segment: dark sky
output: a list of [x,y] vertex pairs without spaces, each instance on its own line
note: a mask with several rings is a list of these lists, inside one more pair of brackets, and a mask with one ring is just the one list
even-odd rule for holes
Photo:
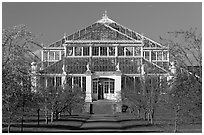
[[178,2],[170,3],[160,3],[156,2],[152,3],[147,2],[145,3],[141,3],[135,2],[131,3],[127,2],[119,3],[114,2],[102,3],[97,2],[95,3],[85,2],[69,3],[71,2],[63,3],[10,3],[12,2],[6,3],[4,2],[2,5],[2,27],[5,28],[10,27],[21,24],[25,24],[30,30],[41,37],[40,40],[46,46],[51,43],[63,37],[64,33],[71,34],[81,29],[94,23],[102,18],[102,14],[107,10],[107,14],[109,18],[128,28],[140,33],[144,33],[144,35],[156,41],[159,41],[159,36],[163,37],[167,37],[167,32],[172,31],[183,29],[185,30],[197,27],[201,33],[202,25],[202,3],[176,3]]

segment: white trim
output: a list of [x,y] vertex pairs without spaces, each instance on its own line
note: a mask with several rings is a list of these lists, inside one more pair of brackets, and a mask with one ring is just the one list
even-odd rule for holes
[[116,43],[114,44],[118,43],[118,44],[122,43],[126,44],[126,43],[135,45],[135,42],[137,44],[141,44],[141,40],[133,40],[135,41],[131,40],[67,40],[64,44],[64,46],[67,46],[69,44],[73,44],[77,43],[84,44],[82,43],[86,44],[90,44],[91,42],[91,44],[96,43],[100,44],[101,43]]
[[134,41],[140,41],[142,40],[137,40],[123,33],[122,32],[115,29],[108,25],[104,24],[105,26],[115,31],[116,32],[117,32],[123,35],[124,36],[129,38],[133,40]]

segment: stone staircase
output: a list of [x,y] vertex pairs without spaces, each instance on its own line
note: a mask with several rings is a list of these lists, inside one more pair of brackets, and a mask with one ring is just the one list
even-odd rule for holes
[[96,114],[114,114],[114,102],[109,100],[97,100],[99,101],[94,101],[93,104],[93,113]]

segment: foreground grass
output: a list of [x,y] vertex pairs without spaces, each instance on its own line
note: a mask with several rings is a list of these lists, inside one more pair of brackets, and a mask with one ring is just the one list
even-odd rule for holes
[[[39,132],[37,133],[44,132],[79,132],[82,130],[81,127],[91,116],[90,114],[76,114],[78,115],[74,115],[70,116],[66,115],[61,116],[59,120],[54,120],[53,123],[50,123],[50,118],[48,124],[45,123],[45,120],[43,116],[40,117],[40,122],[38,127],[38,125],[37,116],[33,116],[27,117],[24,118],[23,131],[24,132]],[[120,123],[122,129],[120,130],[129,131],[153,131],[164,132],[168,133],[174,131],[173,116],[170,114],[165,113],[165,114],[160,113],[155,116],[154,124],[152,125],[147,121],[145,121],[141,119],[134,115],[132,115],[127,112],[128,113],[117,113],[113,116],[116,120],[117,123]],[[193,123],[187,121],[183,123],[180,123],[178,128],[178,132],[187,133],[201,133],[202,131],[202,121],[198,121]],[[11,132],[21,132],[21,121],[20,119],[11,123]],[[6,121],[3,121],[2,128],[2,132],[8,132],[7,129],[7,125]]]
[[[45,120],[42,116],[40,119],[39,125],[38,127],[37,115],[36,117],[34,116],[25,118],[23,125],[23,132],[62,132],[66,131],[79,130],[81,126],[90,116],[89,114],[80,114],[82,115],[62,116],[61,116],[59,120],[55,120],[51,123],[49,118],[49,121],[47,125],[45,122]],[[21,132],[21,122],[19,119],[18,121],[12,122],[10,130],[10,132]],[[7,127],[8,126],[6,122],[3,122],[2,127],[2,132],[8,132]]]

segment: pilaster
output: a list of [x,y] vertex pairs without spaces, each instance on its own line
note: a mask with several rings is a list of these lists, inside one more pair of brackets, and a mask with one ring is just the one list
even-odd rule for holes
[[86,74],[86,93],[85,102],[92,102],[92,75],[91,71],[87,71]]

